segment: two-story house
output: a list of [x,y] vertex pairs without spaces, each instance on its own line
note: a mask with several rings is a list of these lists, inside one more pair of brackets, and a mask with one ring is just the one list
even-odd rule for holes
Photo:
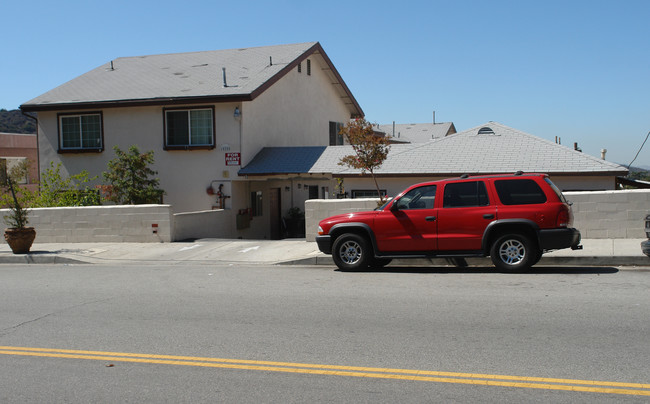
[[[315,42],[285,45],[188,53],[127,57],[115,59],[21,105],[22,112],[37,113],[40,171],[60,161],[64,174],[73,175],[85,169],[92,175],[101,175],[114,155],[114,145],[126,150],[136,144],[142,152],[153,150],[161,188],[165,190],[164,203],[172,205],[174,212],[184,212],[223,209],[228,218],[221,221],[234,228],[226,233],[233,237],[280,238],[282,217],[292,206],[304,206],[304,200],[328,192],[327,187],[318,187],[319,179],[304,172],[305,182],[294,174],[266,181],[238,175],[240,168],[247,165],[265,146],[326,146],[336,140],[337,128],[351,118],[363,116],[363,111],[320,44]],[[237,215],[252,218],[251,225],[243,219],[234,227]],[[299,161],[307,156],[290,154],[290,159]]]

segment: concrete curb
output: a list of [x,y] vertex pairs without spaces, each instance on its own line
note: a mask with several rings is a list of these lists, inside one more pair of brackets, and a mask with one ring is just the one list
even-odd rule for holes
[[[603,256],[581,257],[574,257],[563,256],[559,257],[543,257],[536,266],[565,266],[569,265],[584,266],[642,266],[646,267],[650,266],[650,257],[640,256],[623,256],[609,257]],[[440,258],[434,259],[396,259],[391,262],[390,266],[420,266],[424,267],[453,266],[446,259]],[[318,256],[297,260],[287,261],[278,263],[277,265],[322,265],[335,266],[331,256]],[[467,258],[468,266],[493,267],[490,257],[485,258]]]

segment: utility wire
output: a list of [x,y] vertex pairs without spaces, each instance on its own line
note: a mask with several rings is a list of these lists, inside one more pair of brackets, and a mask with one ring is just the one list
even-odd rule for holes
[[644,141],[636,154],[634,158],[630,163],[628,166],[628,170],[629,170],[632,164],[636,159],[644,146],[646,142],[650,136],[650,132],[648,132]]

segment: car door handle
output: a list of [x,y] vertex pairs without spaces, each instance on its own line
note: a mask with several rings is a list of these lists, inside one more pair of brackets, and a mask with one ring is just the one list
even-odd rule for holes
[[494,214],[484,214],[483,217],[485,219],[493,219],[495,218]]
[[434,216],[429,216],[425,217],[425,220],[428,221],[435,221],[436,219],[436,217]]

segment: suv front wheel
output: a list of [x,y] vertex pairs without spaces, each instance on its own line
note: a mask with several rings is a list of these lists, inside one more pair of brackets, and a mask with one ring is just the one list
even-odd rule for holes
[[507,234],[499,237],[492,245],[490,252],[491,259],[493,263],[500,271],[507,272],[522,272],[528,270],[536,262],[537,254],[533,246],[533,242],[526,236],[518,234]]
[[373,254],[366,238],[357,234],[351,233],[347,233],[337,237],[333,245],[332,254],[333,261],[341,271],[349,271],[362,270],[366,269],[371,261],[370,259]]

